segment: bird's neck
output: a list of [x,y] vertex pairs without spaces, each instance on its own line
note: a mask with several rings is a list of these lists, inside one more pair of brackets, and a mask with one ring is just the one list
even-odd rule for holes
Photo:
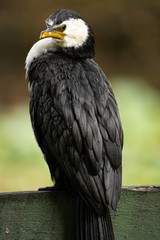
[[28,77],[28,73],[31,63],[42,54],[48,51],[52,51],[55,52],[56,50],[56,48],[54,46],[54,39],[52,38],[45,38],[45,39],[37,41],[32,47],[29,52],[26,58],[25,65],[26,73],[26,77]]
[[41,55],[49,51],[56,52],[60,52],[63,54],[75,59],[77,59],[82,58],[80,59],[94,58],[95,56],[94,47],[90,46],[91,47],[84,46],[77,49],[73,48],[64,48],[62,49],[57,46],[58,47],[54,47],[56,46],[55,41],[55,39],[51,38],[45,38],[43,39],[38,41],[33,45],[28,54],[25,62],[26,76],[27,79],[28,75],[28,74],[31,63],[37,58]]

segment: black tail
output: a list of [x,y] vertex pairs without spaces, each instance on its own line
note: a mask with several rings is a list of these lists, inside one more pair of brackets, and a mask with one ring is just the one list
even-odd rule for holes
[[93,210],[89,208],[85,202],[79,197],[77,203],[77,236],[76,240],[114,240],[114,235],[113,230],[109,209],[106,210],[106,215],[104,216],[99,216],[96,214],[95,214]]

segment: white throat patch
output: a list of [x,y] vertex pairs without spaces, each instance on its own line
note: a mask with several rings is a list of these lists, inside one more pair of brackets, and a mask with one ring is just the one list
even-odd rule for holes
[[48,51],[49,50],[55,51],[56,49],[54,47],[55,43],[55,39],[51,38],[45,38],[43,39],[42,39],[38,41],[33,45],[28,54],[26,58],[25,64],[26,74],[26,79],[28,76],[28,72],[30,65],[34,59],[41,55],[42,54]]

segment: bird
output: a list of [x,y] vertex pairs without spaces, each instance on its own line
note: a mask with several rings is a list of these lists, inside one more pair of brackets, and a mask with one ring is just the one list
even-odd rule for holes
[[47,29],[41,32],[39,40],[33,45],[29,51],[25,61],[26,77],[28,80],[30,95],[30,103],[29,108],[32,128],[37,142],[43,154],[45,160],[48,165],[54,185],[43,189],[50,190],[65,190],[73,193],[76,199],[76,240],[111,240],[115,239],[110,213],[110,208],[115,212],[119,201],[122,182],[122,163],[123,131],[117,103],[110,83],[102,70],[95,61],[95,40],[93,32],[90,26],[78,12],[67,9],[61,9],[53,12],[45,21]]

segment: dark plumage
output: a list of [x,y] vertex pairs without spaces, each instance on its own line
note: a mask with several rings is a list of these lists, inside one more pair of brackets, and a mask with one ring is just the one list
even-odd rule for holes
[[[108,208],[110,205],[115,212],[120,195],[122,171],[122,156],[123,134],[117,104],[113,93],[109,83],[102,71],[92,58],[94,55],[94,46],[93,33],[87,24],[89,34],[87,38],[80,47],[59,47],[45,51],[32,59],[27,66],[27,75],[29,80],[31,96],[30,103],[30,111],[32,126],[38,143],[43,153],[57,188],[63,188],[71,190],[76,194],[78,199],[77,212],[79,216],[79,220],[77,224],[77,239],[82,240],[89,240],[114,239],[113,231]],[[79,14],[68,10],[57,11],[50,17],[50,24],[52,21],[53,26],[62,23],[66,20],[81,18]]]

